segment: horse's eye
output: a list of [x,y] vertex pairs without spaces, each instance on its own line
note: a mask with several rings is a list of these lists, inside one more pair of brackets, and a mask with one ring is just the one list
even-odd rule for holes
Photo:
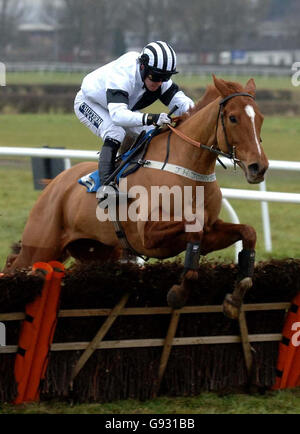
[[230,116],[229,118],[232,123],[237,123],[237,120],[235,116]]

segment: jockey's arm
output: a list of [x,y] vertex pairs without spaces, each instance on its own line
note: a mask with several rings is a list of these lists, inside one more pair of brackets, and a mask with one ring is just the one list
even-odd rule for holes
[[141,126],[146,125],[146,114],[138,112],[134,112],[128,109],[128,105],[123,103],[109,103],[108,106],[109,113],[112,120],[115,125],[125,127],[130,127]]
[[135,112],[129,110],[127,105],[123,103],[109,103],[108,108],[111,118],[115,125],[126,127],[141,126],[150,125],[161,126],[164,124],[171,123],[171,118],[165,113],[155,114]]
[[160,98],[161,102],[168,106],[170,110],[177,104],[178,109],[174,113],[175,116],[179,116],[186,112],[190,108],[194,107],[194,102],[181,91],[178,86],[170,80],[166,83],[163,83],[162,88],[162,94]]
[[126,127],[142,126],[146,124],[147,119],[145,114],[138,112],[133,112],[128,108],[129,100],[128,92],[120,89],[107,89],[106,94],[108,106],[108,110],[111,118],[115,125]]
[[107,92],[107,96],[108,108],[110,116],[114,124],[118,126],[127,127],[131,127],[149,125],[156,125],[160,126],[166,123],[170,123],[170,119],[166,113],[155,114],[143,113],[132,111],[128,108],[128,93],[122,90],[108,89]]

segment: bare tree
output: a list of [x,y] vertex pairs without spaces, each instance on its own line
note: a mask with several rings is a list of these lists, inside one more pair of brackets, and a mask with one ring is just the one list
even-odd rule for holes
[[49,21],[56,24],[61,52],[72,53],[74,58],[81,58],[85,53],[96,61],[103,60],[107,58],[112,46],[113,36],[113,30],[115,27],[115,22],[122,12],[116,3],[121,3],[114,0],[62,0],[62,5],[54,7],[50,0],[45,4],[44,11],[44,15],[47,15]]
[[105,60],[108,60],[112,55],[113,47],[117,36],[116,31],[118,24],[119,16],[123,14],[118,7],[119,1],[111,0],[86,0],[89,8],[89,13],[87,14],[89,30],[91,37],[90,48],[95,61],[100,57]]
[[7,50],[12,43],[16,35],[18,26],[21,20],[25,16],[26,12],[26,7],[22,4],[21,0],[0,0],[0,51],[1,57],[5,55]]
[[298,46],[298,42],[300,37],[300,25],[299,27],[300,19],[300,5],[299,0],[291,0],[289,5],[287,8],[286,12],[286,16],[284,20],[284,24],[286,25],[286,28],[290,30],[290,35],[294,38],[295,42],[295,46],[299,47]]
[[228,0],[224,1],[216,0],[185,0],[181,15],[184,31],[187,37],[191,50],[195,52],[228,50],[241,48],[244,40],[255,31],[256,27],[263,17],[269,0],[257,0],[252,2],[243,0]]
[[123,24],[129,31],[129,29],[137,34],[137,38],[141,47],[154,40],[163,40],[170,41],[174,39],[174,30],[181,18],[176,12],[180,3],[183,3],[178,0],[127,0],[123,10]]
[[247,39],[255,37],[257,28],[266,14],[270,0],[183,0],[119,0],[61,0],[61,6],[53,4],[53,0],[45,0],[45,12],[48,20],[57,27],[58,48],[65,53],[72,53],[74,58],[83,59],[83,53],[88,53],[92,62],[104,62],[126,51],[126,37],[130,31],[134,37],[136,46],[142,47],[152,40],[166,40],[174,46],[175,50],[199,53],[210,51],[231,50],[243,48],[243,44]]

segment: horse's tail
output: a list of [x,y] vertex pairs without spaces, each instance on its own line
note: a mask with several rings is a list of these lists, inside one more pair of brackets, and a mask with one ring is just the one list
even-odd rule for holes
[[21,249],[22,246],[21,241],[20,241],[13,243],[11,246],[11,253],[17,255],[20,253]]

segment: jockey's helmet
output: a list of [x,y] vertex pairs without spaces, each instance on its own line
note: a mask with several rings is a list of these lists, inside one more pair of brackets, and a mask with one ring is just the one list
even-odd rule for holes
[[147,76],[153,81],[168,81],[172,75],[177,73],[176,68],[176,54],[172,47],[168,43],[160,41],[155,41],[157,42],[152,42],[145,46],[140,54],[139,61],[141,65],[144,65],[144,69],[141,69],[141,74],[143,81]]

